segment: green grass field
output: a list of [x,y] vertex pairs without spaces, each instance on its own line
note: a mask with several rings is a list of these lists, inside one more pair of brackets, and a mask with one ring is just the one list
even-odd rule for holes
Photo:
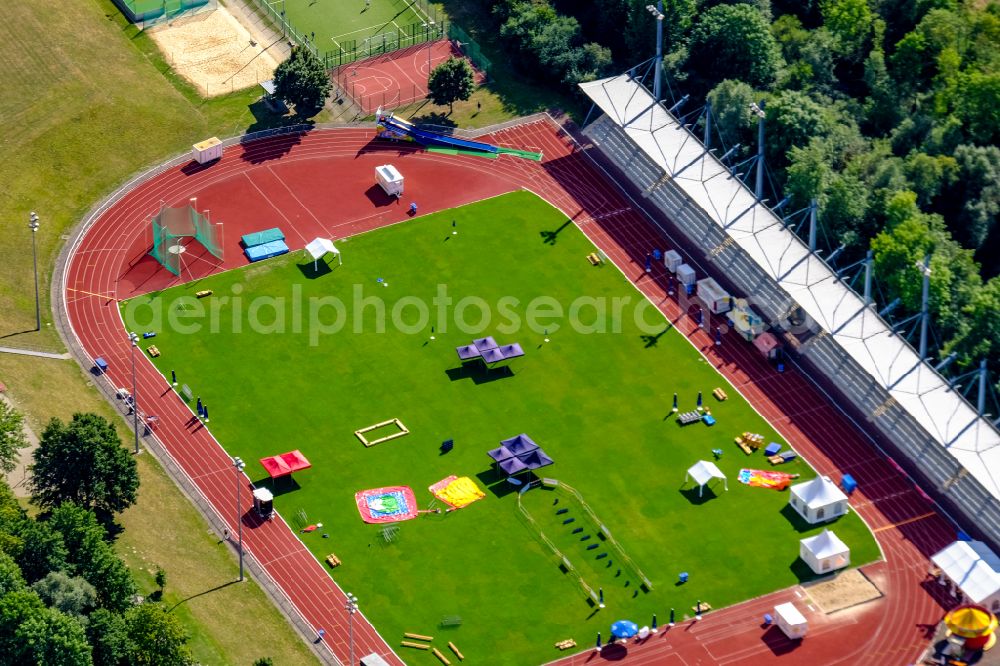
[[377,35],[390,34],[398,35],[400,30],[407,30],[410,25],[426,23],[430,17],[412,0],[373,0],[366,6],[365,0],[270,0],[271,6],[279,13],[284,9],[288,22],[297,30],[306,35],[315,34],[315,43],[320,52],[335,50],[339,46],[346,47],[353,41],[360,49],[364,39]]
[[[799,582],[798,539],[816,531],[786,517],[787,493],[743,486],[735,480],[740,467],[768,467],[760,452],[748,458],[733,445],[733,436],[744,430],[761,432],[767,441],[784,441],[731,389],[725,403],[716,403],[709,393],[726,382],[651,306],[640,313],[648,323],[641,329],[633,313],[643,297],[611,265],[593,269],[584,258],[594,247],[557,210],[523,191],[341,241],[345,264],[314,277],[311,264],[298,253],[124,303],[129,328],[158,331],[159,369],[176,372],[211,408],[211,429],[231,454],[250,461],[292,449],[301,449],[314,466],[276,488],[276,509],[289,520],[301,510],[324,527],[302,538],[318,558],[334,552],[344,563],[331,575],[360,598],[363,610],[392,645],[408,630],[453,639],[472,661],[497,664],[537,663],[554,657],[552,643],[572,636],[583,646],[621,617],[646,625],[655,611],[662,622],[672,606],[682,618],[698,598],[718,608]],[[628,569],[600,561],[573,527],[593,527],[582,519],[562,525],[580,509],[551,491],[531,490],[521,498],[540,528],[591,585],[604,588],[607,609],[597,612],[517,508],[517,497],[505,482],[497,483],[485,452],[522,431],[533,437],[556,462],[540,473],[574,486],[654,586],[642,592]],[[393,485],[410,485],[423,509],[432,503],[427,487],[450,474],[471,476],[486,492],[486,498],[458,511],[402,522],[396,542],[383,544],[378,527],[362,523],[353,499],[357,490]],[[453,348],[484,334],[522,345],[527,353],[508,375],[465,370],[458,362]],[[729,492],[706,490],[704,501],[683,484],[685,469],[699,459],[711,459],[713,447],[725,451],[719,465],[729,478]],[[858,565],[878,559],[878,546],[861,520],[852,513],[834,524]],[[678,427],[669,411],[674,390],[688,409],[702,390],[719,424]],[[396,417],[411,430],[409,435],[366,449],[352,431]],[[441,284],[470,325],[481,318],[472,296],[488,306],[492,317],[480,330],[458,330],[454,317],[438,321]],[[150,318],[157,309],[167,320],[182,309],[202,331],[185,333]],[[580,327],[595,329],[600,302],[608,303],[608,332],[584,332]],[[554,306],[577,310],[580,328],[550,315]],[[317,335],[310,312],[332,328],[338,319],[344,326],[337,334]],[[411,664],[435,664],[433,655],[410,650],[404,655]],[[379,303],[398,320],[376,333]],[[445,630],[437,625],[449,614],[463,617],[462,626]],[[257,462],[248,462],[251,479],[264,484],[267,476]],[[809,478],[815,473],[798,461],[783,468]],[[213,288],[212,301],[194,301],[193,291]],[[441,455],[439,444],[454,437],[455,450]],[[691,573],[687,585],[674,586],[679,571]],[[611,312],[624,302],[617,332]],[[196,317],[199,306],[215,314],[206,321]],[[427,303],[430,318],[423,320],[420,303]],[[296,306],[306,321],[297,326]]]

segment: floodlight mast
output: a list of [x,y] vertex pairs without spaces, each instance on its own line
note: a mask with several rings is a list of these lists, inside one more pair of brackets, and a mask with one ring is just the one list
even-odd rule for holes
[[647,5],[646,10],[657,20],[657,38],[656,57],[654,75],[654,88],[653,92],[656,103],[661,99],[662,77],[663,47],[663,21],[665,17],[663,13],[663,4],[662,0],[658,0],[657,5]]

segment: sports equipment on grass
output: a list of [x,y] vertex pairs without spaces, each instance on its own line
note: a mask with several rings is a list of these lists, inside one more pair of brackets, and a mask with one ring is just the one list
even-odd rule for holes
[[185,250],[181,242],[183,238],[192,237],[202,245],[211,254],[221,261],[224,257],[222,242],[222,223],[212,223],[208,217],[198,212],[192,204],[176,208],[168,207],[163,203],[158,214],[151,219],[153,246],[150,253],[162,266],[175,275],[180,275],[182,266],[181,257]]
[[411,488],[404,486],[394,486],[360,491],[355,494],[355,501],[363,520],[368,523],[381,523],[402,521],[412,519],[418,515],[416,500],[415,496]]
[[[354,431],[354,433],[358,438],[366,447],[370,447],[409,434],[409,430],[402,423],[398,418],[394,418]],[[369,441],[363,434],[392,424],[396,425],[399,431],[386,436]]]

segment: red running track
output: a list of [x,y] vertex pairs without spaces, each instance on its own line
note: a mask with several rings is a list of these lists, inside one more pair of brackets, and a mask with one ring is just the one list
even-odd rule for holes
[[[798,604],[811,622],[810,636],[798,646],[759,626],[763,612],[802,593],[797,587],[708,614],[697,624],[678,626],[640,643],[567,657],[559,663],[580,664],[625,658],[631,664],[837,663],[910,664],[918,657],[948,602],[927,579],[928,556],[954,539],[952,527],[807,378],[792,368],[779,375],[747,344],[730,335],[720,347],[666,296],[663,270],[643,271],[645,254],[653,247],[665,249],[663,235],[560,128],[548,120],[537,120],[498,131],[483,140],[544,151],[542,164],[503,155],[497,160],[426,153],[410,147],[374,140],[372,130],[344,128],[260,140],[229,148],[223,160],[205,168],[190,164],[169,170],[134,188],[106,211],[84,233],[68,262],[65,287],[68,316],[74,333],[91,357],[101,355],[110,362],[109,380],[127,386],[130,348],[115,301],[246,264],[238,245],[241,234],[280,225],[293,252],[317,235],[341,238],[406,219],[405,202],[418,201],[423,214],[522,188],[538,193],[570,217],[791,443],[821,474],[851,473],[861,485],[850,503],[875,531],[886,560],[863,569],[884,593],[883,599],[827,616]],[[313,628],[326,628],[325,649],[347,660],[345,595],[283,520],[261,523],[243,515],[245,546]],[[140,407],[161,417],[156,435],[222,517],[232,514],[233,472],[229,456],[146,359],[137,364]],[[175,278],[149,259],[149,216],[157,212],[161,200],[179,206],[193,196],[213,220],[225,222],[225,263],[189,247],[182,278]],[[373,167],[391,161],[408,177],[403,206],[384,196],[372,182]],[[357,655],[378,652],[395,664],[402,663],[362,615],[355,623]],[[242,506],[250,506],[249,478],[243,477]]]

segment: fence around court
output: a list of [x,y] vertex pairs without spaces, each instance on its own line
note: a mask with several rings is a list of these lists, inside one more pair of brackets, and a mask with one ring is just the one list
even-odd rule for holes
[[454,23],[449,23],[447,27],[448,38],[455,42],[460,52],[469,59],[473,66],[482,73],[487,80],[490,74],[491,62],[483,55],[480,47],[464,30]]
[[168,21],[182,14],[214,10],[218,4],[218,0],[113,0],[114,4],[118,7],[129,21],[144,29],[163,21]]
[[327,69],[334,69],[357,61],[379,56],[441,39],[447,34],[446,21],[426,23],[415,23],[395,28],[369,36],[360,40],[346,40],[336,49],[324,52],[321,57]]

